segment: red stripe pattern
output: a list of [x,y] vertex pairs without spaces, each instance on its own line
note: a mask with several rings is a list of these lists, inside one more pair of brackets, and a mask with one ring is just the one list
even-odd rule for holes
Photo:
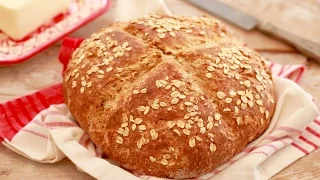
[[0,105],[0,136],[3,140],[5,138],[11,140],[16,133],[23,127],[31,121],[34,116],[43,110],[47,108],[52,104],[59,104],[63,103],[62,88],[62,84],[58,84],[48,88],[35,93],[8,102]]
[[300,136],[299,139],[306,143],[310,145],[315,149],[317,149],[319,146],[312,142],[306,138],[302,136]]
[[313,129],[308,126],[306,129],[306,131],[310,132],[312,134],[318,138],[320,138],[320,133],[316,132],[317,131]]
[[37,132],[33,130],[25,129],[25,128],[21,130],[28,133],[29,133],[42,138],[47,139],[48,139],[48,136],[45,135],[41,133]]
[[306,150],[306,149],[295,143],[292,143],[291,145],[299,150],[306,155],[310,153]]
[[287,126],[281,126],[279,127],[275,130],[280,130],[285,131],[291,134],[294,133],[299,134],[303,133],[301,131]]
[[45,123],[46,126],[53,127],[77,127],[79,126],[75,123],[71,122],[48,122],[50,123]]

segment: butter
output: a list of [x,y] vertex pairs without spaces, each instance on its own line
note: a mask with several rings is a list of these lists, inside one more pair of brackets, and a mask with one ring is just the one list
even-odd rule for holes
[[67,8],[69,4],[69,0],[0,0],[0,30],[2,31],[11,38],[15,40],[20,40],[27,36],[41,26],[49,21],[54,17],[62,12]]

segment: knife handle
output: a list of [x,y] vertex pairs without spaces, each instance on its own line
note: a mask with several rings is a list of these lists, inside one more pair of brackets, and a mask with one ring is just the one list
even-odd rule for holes
[[308,40],[296,35],[277,27],[270,23],[266,22],[261,22],[257,28],[266,33],[274,36],[278,38],[283,39],[303,53],[308,57],[315,59],[319,64],[320,62],[320,44]]

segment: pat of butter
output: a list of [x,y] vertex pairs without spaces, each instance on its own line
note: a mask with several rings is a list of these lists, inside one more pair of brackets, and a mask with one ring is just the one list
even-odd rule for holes
[[51,20],[51,19],[65,10],[66,10],[69,4],[69,0],[0,0],[0,30],[10,37],[15,40],[20,40],[28,35],[44,24]]

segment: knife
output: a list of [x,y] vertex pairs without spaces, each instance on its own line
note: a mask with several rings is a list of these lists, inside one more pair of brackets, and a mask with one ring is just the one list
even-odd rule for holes
[[184,0],[191,4],[208,12],[218,16],[227,21],[239,27],[248,31],[250,30],[257,29],[265,33],[286,41],[288,43],[292,45],[302,53],[306,55],[307,57],[315,59],[320,64],[320,44],[306,39],[291,33],[273,25],[273,24],[268,22],[264,22],[252,16],[231,7],[217,0]]

